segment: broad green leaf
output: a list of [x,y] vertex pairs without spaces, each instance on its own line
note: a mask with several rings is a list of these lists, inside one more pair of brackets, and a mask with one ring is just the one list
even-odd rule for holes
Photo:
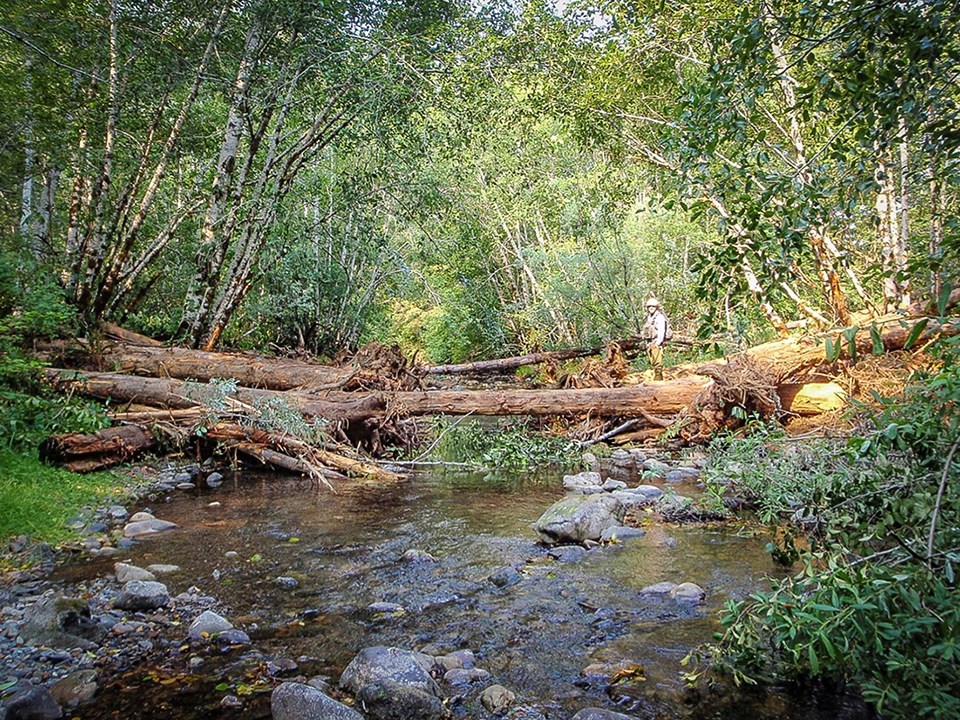
[[911,348],[917,341],[925,330],[928,323],[928,318],[923,318],[915,324],[908,336],[904,344],[904,349],[906,350]]
[[882,336],[876,325],[871,325],[870,329],[870,333],[872,344],[872,353],[878,356],[884,354],[884,346]]
[[948,302],[953,289],[953,283],[948,280],[944,282],[937,300],[937,307],[939,316],[943,317],[946,313]]

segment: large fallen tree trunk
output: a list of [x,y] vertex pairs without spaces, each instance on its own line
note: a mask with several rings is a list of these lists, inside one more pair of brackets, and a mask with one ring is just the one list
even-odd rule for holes
[[72,357],[88,358],[95,355],[98,366],[111,368],[122,374],[189,379],[206,382],[216,379],[230,379],[247,387],[285,390],[303,387],[332,389],[344,387],[358,372],[355,368],[313,364],[291,359],[250,355],[240,353],[208,352],[176,347],[153,346],[107,343],[93,352],[84,340],[72,341],[55,341],[38,345],[38,358],[53,362]]
[[599,417],[639,415],[641,410],[655,414],[673,414],[685,409],[712,380],[706,377],[690,376],[667,382],[616,388],[594,388],[574,390],[407,391],[362,393],[326,392],[282,392],[238,387],[223,395],[215,388],[169,379],[147,378],[111,373],[79,373],[75,371],[50,369],[46,376],[57,387],[115,403],[133,403],[178,408],[221,405],[226,411],[248,412],[271,402],[283,402],[307,418],[320,417],[334,419],[360,420],[372,417],[446,414],[451,415],[470,414],[492,416],[517,415],[546,416],[575,416],[588,414]]

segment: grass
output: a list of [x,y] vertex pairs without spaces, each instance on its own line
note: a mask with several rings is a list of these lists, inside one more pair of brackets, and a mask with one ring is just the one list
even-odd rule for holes
[[125,494],[126,483],[122,477],[109,472],[100,472],[81,475],[42,464],[37,458],[0,448],[0,542],[23,534],[33,541],[57,544],[76,537],[76,531],[67,526],[67,521],[76,516],[82,508],[104,504],[108,498],[120,498]]

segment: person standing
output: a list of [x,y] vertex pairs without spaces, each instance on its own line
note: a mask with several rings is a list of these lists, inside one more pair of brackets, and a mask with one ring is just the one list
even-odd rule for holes
[[654,376],[654,380],[663,380],[663,346],[668,338],[668,322],[659,301],[655,297],[651,297],[646,301],[647,315],[642,334],[647,341],[647,354]]

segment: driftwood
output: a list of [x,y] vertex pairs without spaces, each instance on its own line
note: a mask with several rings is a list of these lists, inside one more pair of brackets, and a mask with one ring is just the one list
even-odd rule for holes
[[42,442],[39,449],[39,458],[45,462],[60,465],[74,472],[89,472],[117,465],[155,447],[156,443],[151,433],[138,425],[122,425],[105,429],[93,434],[74,433],[51,436]]

